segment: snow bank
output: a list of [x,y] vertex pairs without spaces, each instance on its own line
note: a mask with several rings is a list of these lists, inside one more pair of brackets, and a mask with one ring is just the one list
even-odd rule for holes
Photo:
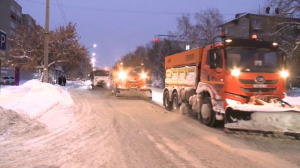
[[50,110],[56,106],[61,106],[63,107],[70,106],[74,103],[72,99],[66,88],[62,87],[58,85],[54,85],[40,82],[39,80],[31,80],[20,86],[16,86],[6,87],[1,89],[0,100],[0,106],[6,109],[10,109],[15,111],[22,115],[27,115],[31,119],[37,118],[43,114]]
[[293,97],[287,96],[284,100],[290,104],[293,105],[300,106],[300,96],[298,97]]
[[163,106],[163,89],[153,88],[151,88],[152,92],[152,100],[162,106]]
[[36,121],[32,120],[25,116],[23,116],[15,112],[10,110],[4,109],[0,107],[0,135],[1,139],[9,138],[9,137],[21,135],[23,136],[27,134],[32,134],[30,133],[36,132],[40,130],[42,130],[46,127],[44,125]]

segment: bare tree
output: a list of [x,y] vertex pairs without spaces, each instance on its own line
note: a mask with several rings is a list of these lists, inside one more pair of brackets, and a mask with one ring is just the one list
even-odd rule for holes
[[222,16],[217,8],[208,8],[208,9],[200,11],[199,13],[196,13],[194,17],[196,24],[192,25],[189,15],[182,15],[181,17],[177,18],[177,33],[175,34],[178,34],[179,40],[188,42],[193,46],[198,47],[212,42],[213,38],[218,35],[220,33],[218,28],[222,23],[223,25],[224,21],[223,16]]

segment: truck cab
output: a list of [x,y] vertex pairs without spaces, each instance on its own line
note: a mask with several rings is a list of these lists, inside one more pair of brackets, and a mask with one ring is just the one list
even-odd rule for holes
[[[144,63],[140,62],[128,61],[121,61],[113,68],[112,75],[112,80],[113,78],[112,87],[112,91],[117,97],[122,94],[123,96],[125,92],[126,93],[130,93],[127,91],[141,91],[147,93],[145,94],[148,98],[152,97],[152,93],[150,89],[147,87],[147,83],[146,82],[148,77],[146,67],[145,69]],[[137,92],[133,93],[131,94],[133,95],[139,95],[141,94]]]
[[101,69],[103,70],[99,70],[93,71],[90,75],[92,84],[91,85],[96,87],[96,86],[104,88],[102,87],[109,87],[111,83],[110,76],[110,71],[107,69]]

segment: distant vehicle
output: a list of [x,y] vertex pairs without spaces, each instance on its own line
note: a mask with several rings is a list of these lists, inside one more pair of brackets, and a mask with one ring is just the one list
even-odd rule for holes
[[15,83],[15,78],[13,77],[3,76],[5,77],[1,77],[1,85],[14,85]]
[[103,88],[104,87],[110,87],[111,82],[110,77],[110,71],[106,69],[102,69],[104,70],[98,70],[91,72],[90,76],[91,80],[92,83],[90,84],[94,87],[95,86],[99,86]]
[[121,97],[119,96],[125,97],[138,96],[146,98],[152,98],[152,91],[147,85],[146,81],[148,77],[147,74],[147,70],[144,65],[144,63],[132,61],[126,61],[122,60],[124,61],[119,61],[119,63],[113,68],[112,69],[112,93],[114,93],[116,97]]
[[1,77],[1,83],[0,81],[1,85],[9,85],[9,79],[10,81],[9,77]]
[[15,84],[15,77],[9,77],[9,83],[13,85]]

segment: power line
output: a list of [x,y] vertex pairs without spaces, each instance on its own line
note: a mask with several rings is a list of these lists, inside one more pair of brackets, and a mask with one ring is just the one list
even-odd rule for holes
[[[109,9],[99,8],[83,7],[79,7],[66,5],[62,5],[62,7],[70,8],[74,9],[85,10],[91,11],[91,10],[95,11],[106,12],[125,13],[148,14],[166,15],[174,15],[191,14],[196,14],[196,12],[191,13],[187,13],[181,12],[183,13],[173,12],[165,12],[147,11],[141,11],[125,10]],[[46,3],[42,2],[41,2],[33,0],[23,0],[26,1],[35,3],[44,4]],[[236,15],[234,14],[221,14],[224,15]],[[56,4],[55,6],[57,6]]]
[[58,0],[56,0],[58,6],[62,16],[65,24],[66,24],[66,20],[63,14],[63,12],[60,5],[59,4]]
[[[65,22],[67,22],[66,20],[68,20],[66,18],[65,12],[61,0],[58,1],[60,2],[61,8],[62,9],[63,15],[64,16]],[[66,24],[68,24],[66,23]]]

